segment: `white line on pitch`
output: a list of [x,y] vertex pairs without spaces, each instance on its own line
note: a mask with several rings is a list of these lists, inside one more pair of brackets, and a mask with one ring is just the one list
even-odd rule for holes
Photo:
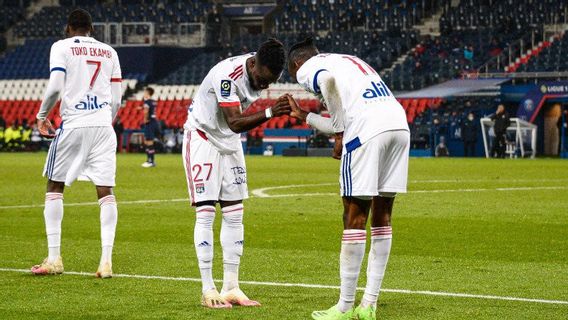
[[[431,291],[395,289],[381,289],[381,291],[386,292],[408,294],[427,295],[453,297],[498,300],[527,302],[549,304],[557,304],[568,305],[568,301],[524,298],[504,296],[484,295],[459,293],[441,292]],[[313,288],[318,289],[339,289],[339,286],[315,284],[295,283],[265,282],[252,281],[238,281],[243,284],[264,286],[285,287]],[[200,278],[177,277],[161,276],[141,275],[119,274],[113,274],[113,277],[118,278],[150,279],[155,280],[177,281],[196,282],[201,282]],[[24,269],[0,268],[0,271],[7,272],[30,273],[30,270]],[[93,277],[94,273],[81,272],[65,271],[65,274],[83,276],[89,276]],[[364,291],[365,288],[358,287],[357,290]],[[215,282],[222,282],[222,280],[215,280]]]
[[[568,186],[538,186],[536,187],[513,187],[491,188],[479,188],[457,189],[420,190],[413,190],[407,192],[409,193],[445,193],[468,192],[502,191],[516,191],[539,190],[561,190],[568,189]],[[339,192],[335,193],[312,193],[290,194],[267,194],[265,191],[300,187],[313,186],[322,186],[333,185],[328,183],[323,184],[297,185],[271,187],[256,189],[252,190],[253,196],[261,198],[273,198],[288,197],[311,196],[320,196],[339,195]]]
[[[411,194],[416,193],[448,193],[471,192],[502,191],[519,191],[542,190],[564,190],[568,189],[568,186],[542,186],[540,187],[514,187],[494,188],[450,189],[426,190],[412,190],[407,192]],[[302,186],[311,186],[334,185],[328,183],[324,184],[304,185],[295,185],[274,187],[257,189],[252,190],[253,198],[278,198],[295,197],[318,196],[338,196],[340,192],[332,193],[309,193],[287,194],[268,194],[264,191],[270,190],[292,188]],[[170,202],[188,202],[189,198],[183,198],[179,199],[159,199],[123,201],[118,201],[118,205],[139,204],[146,204]],[[34,204],[30,205],[0,206],[0,209],[38,208],[44,206],[44,204]],[[65,203],[64,207],[83,206],[98,206],[98,202],[82,202],[78,203]]]

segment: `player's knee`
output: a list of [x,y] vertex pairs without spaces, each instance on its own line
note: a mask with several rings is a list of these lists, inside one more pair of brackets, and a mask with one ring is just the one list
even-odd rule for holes
[[196,228],[203,228],[211,230],[213,226],[215,215],[214,206],[212,211],[203,210],[202,212],[196,212]]
[[48,180],[47,187],[47,192],[56,193],[63,193],[65,185],[64,186],[64,182],[60,182],[51,180]]
[[243,221],[243,217],[242,213],[238,214],[223,214],[223,223],[226,223],[230,226],[237,226],[241,225]]
[[379,195],[379,197],[388,198],[392,198],[396,197],[397,193],[395,192],[380,192]]
[[349,215],[345,221],[345,228],[348,229],[365,229],[367,221],[367,215],[363,214],[359,214],[357,215]]
[[223,223],[225,223],[229,226],[234,227],[238,227],[242,225],[243,217],[243,207],[242,203],[237,203],[232,205],[223,207],[222,209],[223,215]]

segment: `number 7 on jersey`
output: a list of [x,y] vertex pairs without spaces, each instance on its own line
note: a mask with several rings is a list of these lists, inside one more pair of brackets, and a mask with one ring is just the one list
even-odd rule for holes
[[91,79],[89,86],[90,89],[92,89],[97,78],[99,74],[101,66],[101,61],[89,60],[86,61],[87,65],[95,65],[96,68],[94,73]]

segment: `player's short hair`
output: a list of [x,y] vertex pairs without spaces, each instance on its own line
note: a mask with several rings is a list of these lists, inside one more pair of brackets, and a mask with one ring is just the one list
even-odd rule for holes
[[319,52],[313,41],[313,40],[310,36],[302,41],[294,44],[290,48],[288,54],[288,58],[290,62],[296,61],[301,59],[306,60],[315,55],[319,54]]
[[88,31],[92,29],[92,19],[90,14],[86,10],[82,9],[74,9],[69,15],[67,21],[68,26],[75,30],[79,30]]
[[151,97],[154,93],[154,89],[151,87],[146,87],[145,90],[146,91],[148,92]]
[[281,42],[273,38],[270,38],[261,45],[256,54],[256,58],[258,62],[262,65],[267,67],[274,75],[279,75],[283,71],[285,63],[286,57],[284,46]]

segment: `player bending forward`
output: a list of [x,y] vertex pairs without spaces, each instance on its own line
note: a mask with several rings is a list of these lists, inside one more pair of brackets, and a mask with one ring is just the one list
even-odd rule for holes
[[[375,319],[377,301],[390,251],[392,238],[391,217],[395,194],[406,192],[409,145],[409,131],[404,110],[378,75],[368,64],[354,56],[338,54],[320,54],[310,39],[297,44],[290,49],[288,71],[306,90],[323,98],[331,115],[331,120],[301,110],[290,95],[289,100],[293,110],[292,115],[306,121],[312,126],[325,132],[335,133],[334,158],[341,159],[340,184],[344,207],[344,227],[340,257],[340,272],[341,282],[339,302],[327,310],[312,312],[313,319],[331,320],[340,319]],[[353,308],[360,269],[365,252],[366,238],[366,226],[370,207],[372,207],[371,232],[371,246],[368,260],[366,289],[360,304],[357,308]]]
[[[54,137],[49,150],[43,174],[48,178],[44,214],[49,253],[47,258],[39,265],[32,267],[32,273],[37,275],[58,274],[64,273],[63,262],[60,254],[61,226],[63,215],[63,193],[65,185],[69,186],[79,177],[90,180],[95,184],[100,206],[102,253],[99,267],[96,276],[109,279],[112,275],[112,262],[111,258],[117,220],[117,206],[113,191],[115,183],[116,157],[116,137],[112,125],[112,120],[116,114],[120,105],[121,93],[121,71],[117,54],[113,48],[90,37],[89,34],[93,31],[91,17],[88,12],[78,9],[69,14],[66,30],[69,38],[53,43],[50,55],[50,79],[37,118],[37,124],[41,134],[47,137]],[[61,94],[62,98],[60,112],[63,122],[55,134],[47,116]]]
[[[185,131],[183,150],[184,164],[191,203],[196,206],[196,220],[194,232],[194,240],[202,282],[202,305],[212,308],[230,308],[234,304],[246,306],[259,306],[258,302],[250,300],[239,288],[238,278],[239,266],[244,244],[243,213],[243,199],[248,198],[246,167],[240,137],[240,133],[258,126],[272,117],[290,113],[287,96],[281,97],[274,106],[263,111],[249,115],[240,113],[261,96],[261,91],[279,79],[285,63],[285,52],[281,42],[271,39],[261,45],[257,52],[234,57],[222,61],[212,68],[201,84],[188,112],[188,119],[184,127]],[[224,275],[222,291],[218,292],[214,283],[212,273],[213,249],[213,225],[217,201],[220,205],[222,214],[222,223],[220,237],[223,254]]]

